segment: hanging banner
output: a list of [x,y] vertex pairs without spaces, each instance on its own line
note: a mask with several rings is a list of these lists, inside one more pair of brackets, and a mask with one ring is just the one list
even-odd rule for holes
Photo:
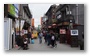
[[23,25],[24,27],[24,22],[26,21],[22,20],[21,21],[20,29],[22,32]]
[[16,35],[19,35],[19,20],[15,19],[16,23],[15,24],[16,31]]

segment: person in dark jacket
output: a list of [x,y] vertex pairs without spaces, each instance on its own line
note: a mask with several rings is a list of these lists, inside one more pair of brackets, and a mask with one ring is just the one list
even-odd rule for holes
[[25,35],[21,36],[21,40],[20,42],[22,49],[24,45],[23,40],[24,36]]
[[30,43],[31,37],[31,32],[28,32],[27,36],[28,40],[28,43]]
[[47,42],[48,47],[51,43],[51,35],[48,31],[46,36]]
[[55,47],[56,42],[56,38],[54,33],[52,33],[51,36],[51,43],[52,47]]
[[47,43],[46,32],[43,33],[43,34],[45,42],[46,43]]

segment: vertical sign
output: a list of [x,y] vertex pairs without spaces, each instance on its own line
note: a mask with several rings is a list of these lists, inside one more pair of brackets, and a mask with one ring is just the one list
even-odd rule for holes
[[42,26],[42,22],[43,20],[42,21],[43,18],[42,16],[41,18],[41,24]]
[[32,20],[32,26],[34,26],[34,17]]

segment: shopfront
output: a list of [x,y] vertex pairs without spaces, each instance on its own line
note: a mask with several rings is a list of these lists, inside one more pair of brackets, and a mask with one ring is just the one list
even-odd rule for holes
[[9,20],[11,28],[10,26],[10,30],[11,32],[10,35],[11,33],[10,40],[11,38],[10,45],[11,45],[10,49],[14,48],[15,42],[15,32],[16,34],[15,30],[16,20],[14,20],[18,18],[18,13],[19,7],[18,3],[17,6],[13,6],[16,4],[5,4],[4,9],[5,7],[4,11],[5,10],[4,14],[5,12],[4,16],[5,14],[5,19],[3,20]]

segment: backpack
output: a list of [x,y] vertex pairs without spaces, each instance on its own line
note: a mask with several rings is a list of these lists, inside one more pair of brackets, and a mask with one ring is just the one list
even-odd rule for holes
[[52,36],[52,40],[55,40],[55,38],[56,37]]

